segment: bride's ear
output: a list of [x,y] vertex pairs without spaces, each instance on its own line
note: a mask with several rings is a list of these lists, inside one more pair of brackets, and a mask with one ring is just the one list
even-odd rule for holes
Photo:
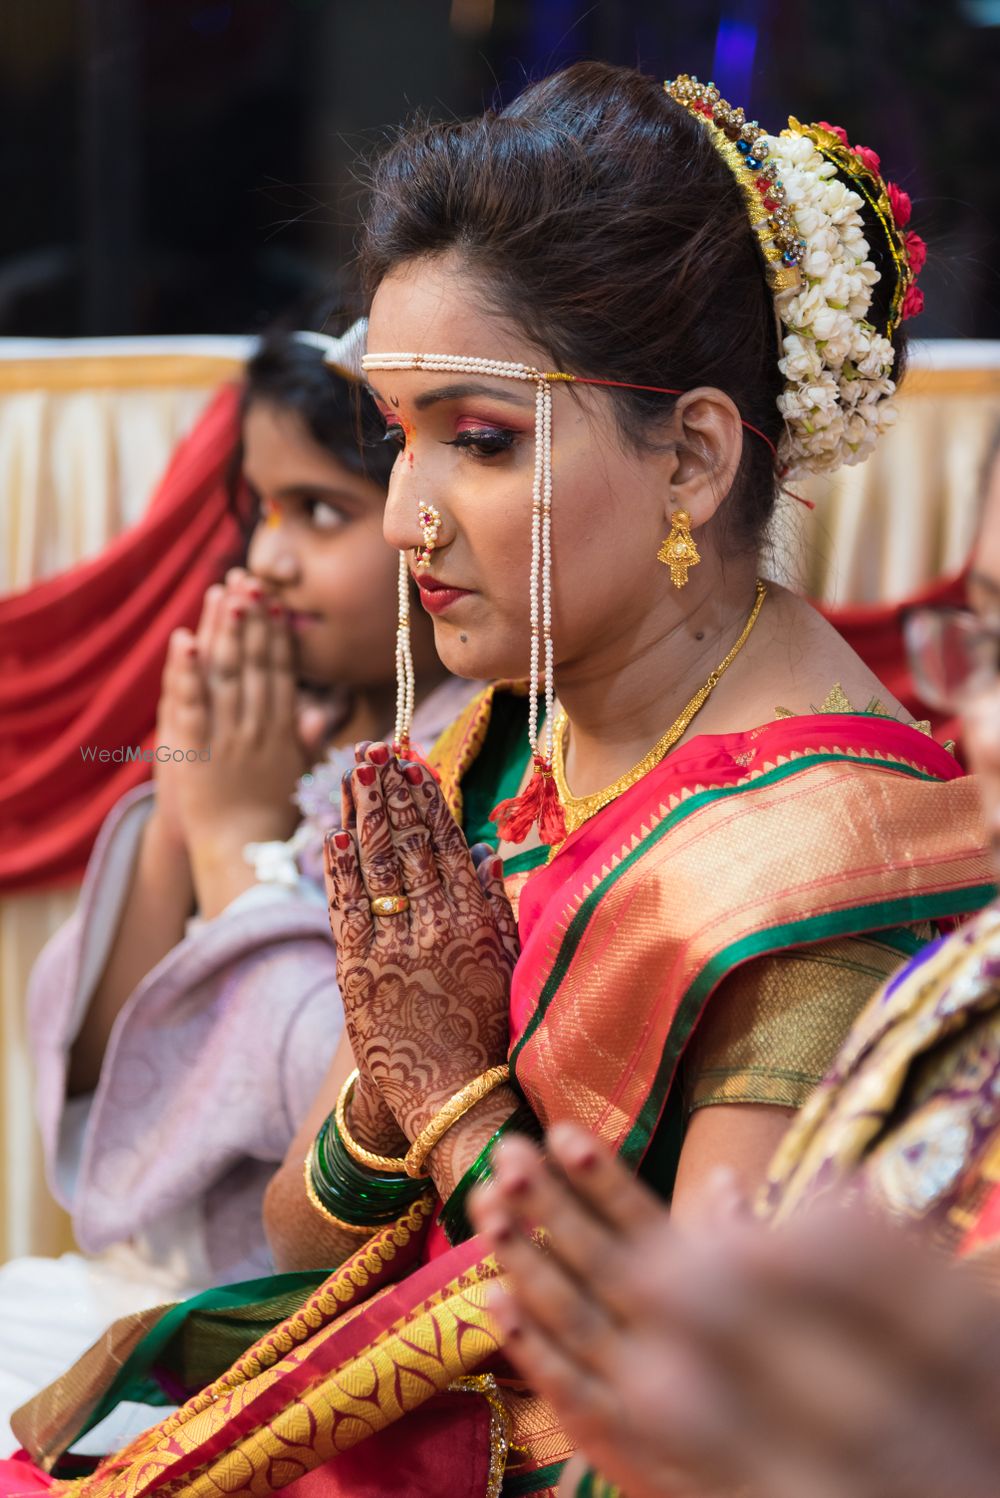
[[664,513],[668,524],[673,512],[679,509],[687,511],[694,529],[702,527],[712,519],[732,488],[742,456],[745,434],[738,409],[730,397],[718,389],[703,386],[687,392],[678,399],[670,420],[670,435],[672,439],[672,469],[664,497]]

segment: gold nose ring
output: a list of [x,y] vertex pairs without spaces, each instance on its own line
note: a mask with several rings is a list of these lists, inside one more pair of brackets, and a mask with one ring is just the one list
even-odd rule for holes
[[435,548],[442,518],[439,512],[433,505],[421,505],[418,514],[418,521],[423,539],[423,546],[417,549],[415,559],[417,568],[424,569],[430,565],[432,552]]

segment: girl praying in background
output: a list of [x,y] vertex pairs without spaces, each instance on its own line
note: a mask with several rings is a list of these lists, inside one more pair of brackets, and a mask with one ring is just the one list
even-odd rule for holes
[[[51,1187],[71,1215],[77,1241],[88,1256],[16,1260],[0,1270],[0,1412],[6,1416],[122,1313],[272,1268],[261,1220],[261,1198],[320,1082],[343,1028],[322,878],[322,836],[340,804],[340,781],[355,741],[385,734],[393,719],[395,559],[381,535],[385,483],[394,456],[380,440],[377,414],[352,375],[323,363],[327,340],[277,334],[267,337],[247,366],[238,458],[251,500],[246,563],[208,590],[197,633],[178,628],[171,637],[157,715],[156,745],[211,753],[204,761],[156,762],[153,783],[129,792],[110,813],[93,852],[76,914],[40,954],[27,999],[41,1123]],[[432,649],[430,622],[420,619],[414,644],[428,694],[419,707],[417,732],[429,745],[473,690],[448,678]],[[332,348],[349,359],[356,332]]]

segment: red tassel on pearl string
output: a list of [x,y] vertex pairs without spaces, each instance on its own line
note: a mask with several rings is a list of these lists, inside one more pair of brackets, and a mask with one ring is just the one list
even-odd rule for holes
[[552,847],[564,841],[567,835],[563,811],[555,783],[551,766],[542,758],[536,754],[532,776],[526,788],[516,797],[501,801],[492,812],[490,818],[497,826],[501,839],[508,843],[519,844],[525,840],[534,824],[538,824],[540,842]]

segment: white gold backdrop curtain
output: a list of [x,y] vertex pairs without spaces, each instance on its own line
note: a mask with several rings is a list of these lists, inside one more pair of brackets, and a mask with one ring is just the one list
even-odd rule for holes
[[914,345],[908,375],[898,399],[899,420],[864,464],[790,487],[816,504],[812,512],[787,500],[781,507],[777,544],[780,570],[811,596],[832,606],[887,603],[907,598],[938,577],[958,572],[967,558],[976,529],[983,461],[1000,421],[1000,342],[940,341]]
[[[177,440],[190,428],[213,391],[248,353],[248,339],[177,339],[52,342],[0,340],[0,592],[18,590],[92,555],[140,516]],[[982,457],[1000,416],[1000,343],[936,343],[915,346],[898,425],[867,464],[801,488],[818,503],[812,513],[791,502],[784,504],[774,569],[825,602],[840,604],[899,600],[963,563],[975,530]],[[44,1189],[34,1126],[23,1005],[28,972],[42,944],[74,907],[76,891],[62,890],[0,899],[0,1256],[60,1250],[69,1243],[68,1226]]]

